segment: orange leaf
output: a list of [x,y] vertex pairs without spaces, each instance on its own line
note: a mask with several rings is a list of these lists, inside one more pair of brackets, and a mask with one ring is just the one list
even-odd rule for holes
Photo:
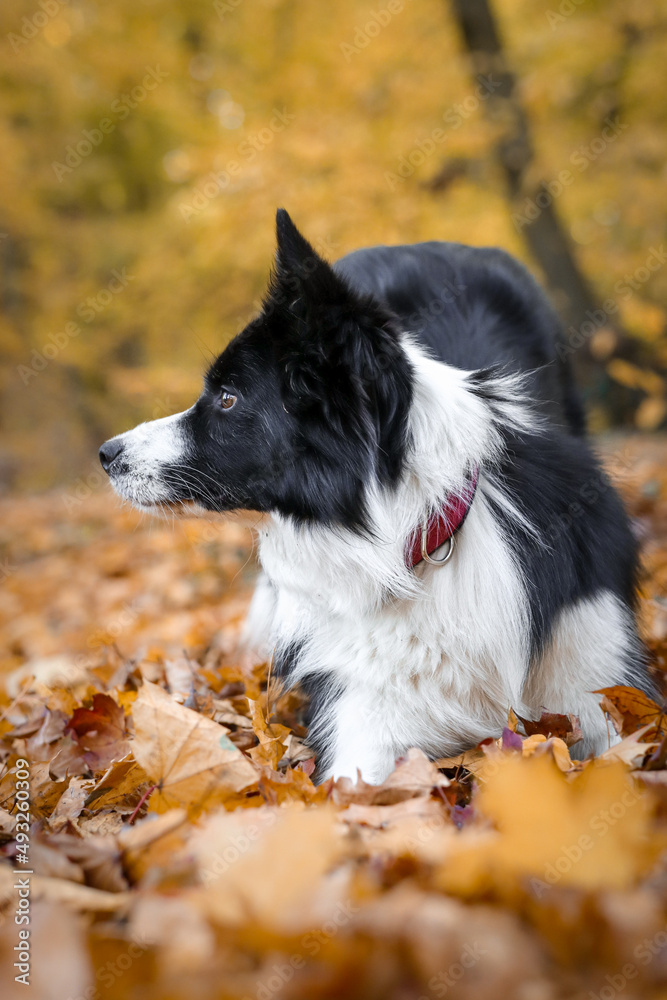
[[568,747],[578,742],[583,738],[578,719],[574,714],[559,714],[542,711],[540,719],[536,721],[532,721],[519,716],[518,717],[522,724],[528,737],[540,734],[547,738],[556,737],[564,741]]
[[257,764],[269,766],[275,770],[286,751],[286,741],[290,734],[290,728],[276,723],[272,724],[266,721],[259,701],[251,702],[253,712],[252,727],[259,741],[259,745],[249,751],[249,755]]
[[51,762],[50,769],[51,776],[60,778],[108,768],[112,761],[119,760],[126,756],[129,750],[129,743],[126,737],[124,711],[109,695],[97,693],[93,698],[91,708],[81,707],[76,709],[65,727],[65,738],[61,741],[59,750]]
[[645,726],[650,725],[655,727],[662,735],[667,734],[667,721],[660,706],[643,692],[635,688],[621,685],[599,689],[593,693],[602,694],[601,708],[610,716],[617,731],[623,737],[628,736]]

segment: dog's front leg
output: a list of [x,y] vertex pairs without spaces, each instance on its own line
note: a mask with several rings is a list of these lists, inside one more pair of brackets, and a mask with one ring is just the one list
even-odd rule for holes
[[261,659],[269,659],[273,643],[272,639],[276,606],[276,592],[273,585],[265,573],[260,573],[257,579],[253,596],[248,611],[241,635],[241,649],[246,656],[252,658],[254,663]]
[[333,709],[334,717],[328,742],[330,749],[329,762],[323,769],[320,780],[330,776],[335,778],[347,777],[356,782],[359,770],[364,781],[373,784],[380,784],[393,770],[396,758],[403,752],[391,738],[384,717],[377,704],[371,704],[371,699],[359,691],[344,693]]

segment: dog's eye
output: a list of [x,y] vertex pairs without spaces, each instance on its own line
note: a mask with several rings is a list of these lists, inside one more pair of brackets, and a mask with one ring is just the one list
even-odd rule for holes
[[237,397],[231,393],[223,391],[220,398],[220,403],[223,409],[230,409],[235,405],[237,401]]

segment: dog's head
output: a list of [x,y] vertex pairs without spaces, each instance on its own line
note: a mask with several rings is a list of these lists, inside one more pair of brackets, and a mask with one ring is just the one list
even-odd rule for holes
[[365,495],[368,485],[392,486],[398,480],[403,464],[412,391],[411,369],[395,321],[377,302],[354,292],[301,236],[287,213],[280,209],[277,215],[278,248],[275,267],[261,314],[234,338],[206,373],[202,395],[188,411],[141,425],[106,442],[100,449],[100,460],[118,494],[141,508],[176,506],[190,500],[207,510],[224,511],[244,508],[264,512],[274,511],[303,520],[359,528],[366,527]]

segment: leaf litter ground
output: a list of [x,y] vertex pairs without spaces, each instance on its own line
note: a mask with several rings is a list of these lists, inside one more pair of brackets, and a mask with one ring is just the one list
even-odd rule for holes
[[[572,762],[569,750],[581,737],[577,718],[544,713],[540,720],[520,719],[511,710],[501,739],[490,738],[459,757],[432,762],[412,749],[381,787],[343,781],[315,787],[300,695],[266,690],[268,665],[245,661],[236,650],[254,574],[249,523],[241,520],[159,522],[142,518],[107,495],[75,492],[1,499],[0,788],[0,925],[3,997],[24,996],[25,986],[15,983],[17,871],[30,865],[31,991],[39,1000],[115,1000],[119,998],[356,998],[360,1000],[513,997],[522,1000],[667,996],[667,725],[661,706],[630,688],[605,688],[602,708],[621,741],[591,762]],[[641,616],[658,680],[665,673],[667,648],[667,443],[659,439],[621,438],[605,443],[608,464],[626,497],[645,548]],[[26,855],[16,783],[24,760],[29,764],[31,826]]]

